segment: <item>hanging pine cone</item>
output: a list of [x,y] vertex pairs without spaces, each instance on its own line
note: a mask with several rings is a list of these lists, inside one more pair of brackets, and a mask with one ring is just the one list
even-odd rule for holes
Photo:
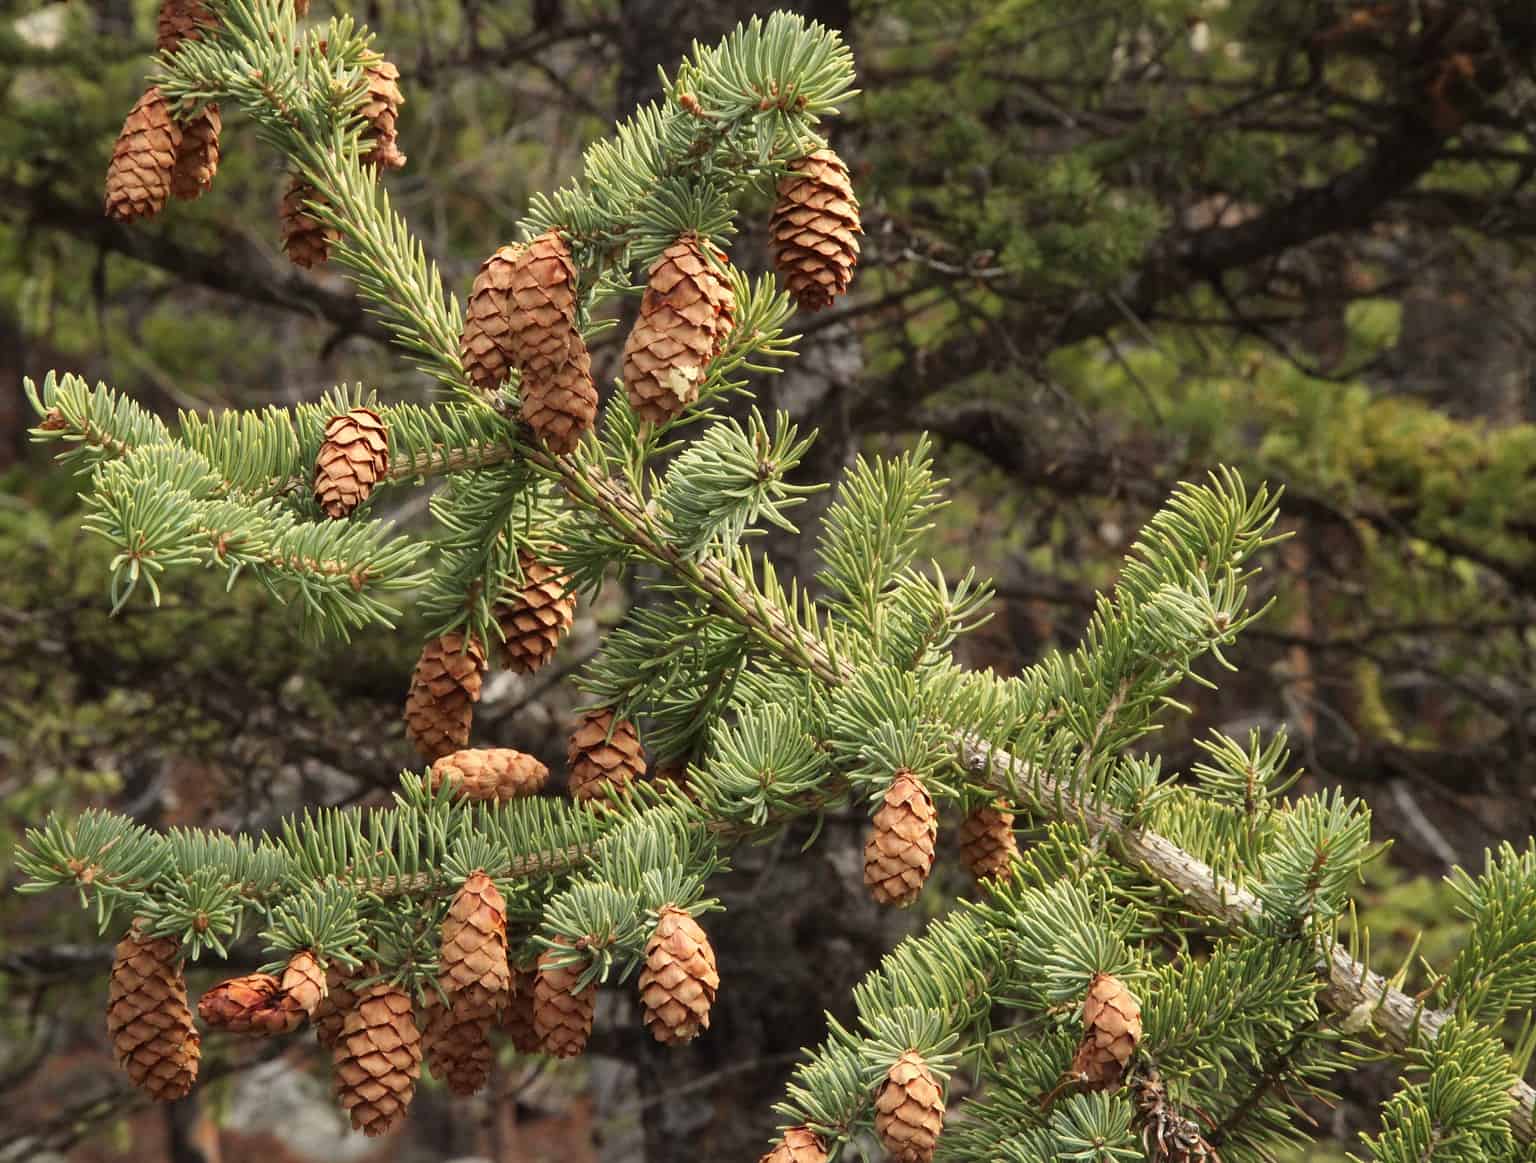
[[423,757],[430,761],[464,748],[468,740],[473,714],[473,706],[480,698],[484,653],[478,642],[459,633],[451,633],[428,641],[424,646],[414,672],[405,710],[407,735]]
[[203,994],[198,1003],[198,1015],[208,1026],[229,1032],[270,1036],[292,1033],[306,1021],[307,1014],[297,999],[285,992],[278,977],[269,974],[255,973],[220,982]]
[[361,971],[349,972],[334,965],[327,968],[325,978],[325,992],[312,1015],[318,1043],[326,1048],[334,1047],[340,1035],[346,1015],[356,1006],[356,994],[350,984],[359,977],[372,975]]
[[489,1014],[502,1007],[509,989],[510,976],[507,958],[505,899],[484,870],[477,870],[468,877],[455,895],[440,929],[440,986],[451,1001],[461,1001],[464,1011]]
[[180,200],[195,200],[210,189],[220,162],[220,136],[222,124],[217,104],[209,103],[194,116],[180,123],[181,137],[177,147],[171,178],[171,195]]
[[921,1055],[909,1049],[892,1065],[876,1097],[875,1131],[892,1163],[930,1163],[942,1128],[945,1109],[941,1089]]
[[214,26],[215,19],[202,0],[162,0],[157,19],[157,52],[172,52],[185,40],[201,40],[204,31]]
[[327,421],[316,461],[314,491],[316,499],[328,517],[338,519],[346,517],[368,498],[377,482],[387,474],[389,463],[388,431],[381,417],[369,408],[357,407]]
[[584,967],[579,963],[563,966],[552,963],[559,954],[554,950],[546,950],[539,958],[533,993],[533,1025],[543,1052],[559,1058],[575,1057],[582,1052],[591,1033],[597,989],[591,983],[576,993],[575,987]]
[[1078,1047],[1070,1069],[1072,1077],[1090,1090],[1108,1090],[1118,1087],[1141,1038],[1142,1026],[1139,1002],[1117,977],[1100,973],[1092,979],[1084,1005],[1085,1034]]
[[684,235],[671,245],[651,265],[638,319],[625,344],[622,372],[630,404],[643,419],[657,424],[671,418],[696,401],[710,364],[731,329],[735,308],[734,296],[727,282],[710,266],[695,234]]
[[404,98],[398,83],[400,75],[398,68],[390,61],[375,53],[367,55],[364,71],[369,93],[359,113],[367,124],[362,138],[372,146],[362,155],[363,164],[392,169],[403,167],[408,159],[397,147],[397,120]]
[[518,558],[521,583],[509,577],[492,612],[503,637],[500,658],[503,667],[517,674],[529,674],[538,670],[553,656],[560,640],[572,628],[577,596],[567,588],[569,577],[525,550],[520,550]]
[[902,768],[895,776],[881,806],[875,813],[864,851],[864,880],[877,904],[905,907],[916,901],[933,864],[937,826],[935,806],[926,789],[914,773]]
[[116,947],[108,994],[107,1029],[118,1063],[134,1084],[157,1101],[174,1101],[187,1095],[195,1081],[200,1057],[200,1038],[194,1027],[182,974],[179,942],[167,937],[152,938],[142,935],[136,922]]
[[429,991],[425,1011],[425,1024],[422,1037],[426,1063],[435,1077],[444,1082],[453,1093],[466,1097],[476,1093],[488,1083],[494,1061],[494,1053],[488,1036],[492,1018],[488,1011],[473,1012],[456,1005],[445,1005],[435,992]]
[[790,164],[791,174],[779,181],[777,201],[769,225],[774,262],[787,287],[801,308],[812,312],[826,307],[847,289],[859,257],[860,213],[846,165],[831,148],[823,148]]
[[966,866],[977,880],[996,879],[1006,876],[1019,851],[1013,832],[1014,815],[1000,799],[994,804],[977,807],[967,814],[961,826],[960,835],[961,854]]
[[573,331],[570,359],[566,363],[543,375],[524,374],[521,391],[520,415],[550,452],[562,456],[574,451],[584,434],[592,428],[597,413],[598,395],[591,369],[591,357],[581,336]]
[[105,182],[105,214],[112,219],[124,223],[160,213],[171,193],[172,179],[182,138],[182,130],[171,117],[169,107],[159,88],[148,88],[129,113],[114,146]]
[[311,1017],[315,1016],[327,993],[327,975],[311,952],[307,950],[301,950],[292,954],[280,978],[282,991],[291,998],[305,1015]]
[[439,758],[431,766],[431,786],[437,791],[446,781],[457,798],[480,802],[505,802],[534,795],[542,788],[548,777],[548,768],[536,758],[512,749],[465,749]]
[[401,1120],[413,1096],[422,1060],[421,1038],[413,1016],[411,999],[404,991],[386,981],[367,986],[357,993],[355,1005],[346,1011],[341,1030],[333,1049],[333,1080],[337,1101],[350,1116],[351,1126],[371,1137],[385,1134]]
[[638,981],[645,1024],[659,1043],[672,1045],[689,1041],[710,1026],[710,1011],[720,982],[715,955],[704,931],[688,912],[672,905],[660,909],[657,927],[645,946],[645,964]]
[[306,204],[320,201],[319,193],[312,185],[295,175],[291,179],[283,197],[280,211],[282,244],[285,254],[294,264],[306,269],[311,269],[328,261],[332,248],[340,237],[338,232],[310,213],[306,208]]
[[828,1154],[822,1140],[805,1126],[787,1128],[772,1149],[761,1157],[758,1163],[827,1163]]
[[643,749],[634,724],[625,718],[615,723],[613,712],[607,709],[598,709],[583,714],[571,736],[568,748],[568,781],[571,795],[578,800],[606,800],[615,789],[622,788],[645,773],[645,762]]
[[509,311],[506,344],[512,363],[521,371],[521,416],[550,451],[560,455],[571,452],[596,418],[597,392],[592,378],[590,354],[577,327],[577,276],[568,245],[560,232],[551,230],[535,238],[512,257],[508,277]]
[[499,1028],[507,1035],[514,1049],[521,1054],[542,1054],[543,1046],[534,1020],[535,1004],[536,976],[533,970],[520,968],[513,971],[510,993],[506,1004],[500,1013]]
[[475,278],[466,306],[466,317],[460,341],[461,363],[471,383],[484,392],[493,392],[506,380],[513,365],[511,312],[513,277],[517,261],[524,248],[519,246],[502,246],[483,262]]

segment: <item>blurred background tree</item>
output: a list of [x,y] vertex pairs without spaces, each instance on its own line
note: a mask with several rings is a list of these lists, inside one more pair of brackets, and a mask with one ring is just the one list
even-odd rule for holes
[[[1367,892],[1384,967],[1396,932],[1449,917],[1439,874],[1536,829],[1529,736],[1536,693],[1536,329],[1535,11],[1523,0],[806,0],[800,4],[650,0],[372,0],[356,8],[402,71],[405,169],[388,177],[391,192],[459,293],[538,191],[568,178],[585,143],[655,90],[656,70],[753,13],[791,6],[844,32],[858,56],[863,87],[835,143],[854,168],[868,234],[853,295],[801,324],[805,355],[759,395],[826,433],[803,476],[820,481],[854,452],[935,432],[956,499],[930,552],[957,574],[973,562],[1001,582],[995,620],[969,640],[970,662],[1007,672],[1074,637],[1140,524],[1176,481],[1221,460],[1282,485],[1294,539],[1269,561],[1264,581],[1281,603],[1236,652],[1241,672],[1155,747],[1168,767],[1189,768],[1203,730],[1288,726],[1312,787],[1338,783],[1365,797],[1398,843]],[[28,448],[20,376],[67,366],[171,412],[313,399],[334,383],[361,381],[391,400],[425,396],[427,385],[384,355],[383,333],[337,274],[293,268],[277,248],[278,163],[231,119],[216,194],[127,229],[99,212],[105,159],[154,49],[151,3],[11,1],[0,32],[0,423],[0,827],[7,841],[48,807],[105,802],[151,823],[258,828],[305,804],[368,801],[411,761],[399,725],[411,635],[313,649],[261,594],[182,584],[161,611],[107,616],[103,551],[77,529],[70,483]],[[789,1064],[874,960],[922,916],[879,916],[857,885],[862,818],[847,818],[814,853],[749,852],[718,891],[729,907],[715,941],[732,979],[710,1035],[680,1054],[649,1046],[633,1023],[601,1023],[594,1056],[571,1068],[508,1063],[478,1106],[426,1093],[390,1159],[662,1159],[684,1131],[707,1158],[755,1158]],[[83,917],[9,894],[0,903],[0,1063],[15,1150],[84,1159],[362,1158],[303,1066],[228,1049],[228,1084],[149,1117],[108,1067],[97,1003],[110,952]],[[629,598],[616,586],[547,674],[491,684],[476,720],[477,741],[538,753],[559,769],[571,693],[562,682]],[[1392,1079],[1368,1068],[1344,1081],[1337,1110],[1306,1109],[1347,1150]],[[618,328],[593,349],[600,378],[618,374]],[[738,240],[737,265],[762,267],[762,233]]]

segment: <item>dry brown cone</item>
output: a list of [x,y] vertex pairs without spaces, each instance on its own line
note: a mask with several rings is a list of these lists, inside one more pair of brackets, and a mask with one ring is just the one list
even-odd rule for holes
[[388,472],[389,460],[388,431],[381,417],[369,408],[357,407],[327,421],[315,468],[314,491],[316,499],[328,517],[338,519],[348,516],[369,497],[375,485]]
[[485,653],[476,639],[465,640],[461,633],[451,633],[428,641],[424,646],[414,671],[405,709],[407,735],[424,759],[432,761],[464,748],[468,741],[473,715],[473,706],[480,698]]
[[551,453],[565,455],[573,451],[595,422],[599,399],[591,368],[591,357],[581,336],[573,328],[569,360],[546,374],[525,373],[521,386],[520,415]]
[[305,205],[319,201],[318,190],[296,175],[291,178],[282,200],[280,211],[282,245],[285,253],[295,265],[308,269],[324,264],[329,258],[332,248],[340,237],[339,233],[308,212]]
[[933,1157],[943,1123],[945,1107],[940,1087],[920,1054],[909,1050],[892,1065],[876,1097],[875,1130],[892,1163],[928,1163]]
[[534,795],[543,787],[548,777],[548,768],[536,758],[512,749],[468,749],[457,751],[436,760],[431,766],[431,786],[437,791],[446,780],[457,798],[485,802],[496,801],[505,802]]
[[624,347],[623,376],[630,404],[643,419],[657,424],[671,418],[697,400],[709,366],[731,328],[736,307],[729,284],[708,263],[695,234],[681,236],[651,264],[638,318]]
[[828,1154],[822,1140],[805,1126],[787,1128],[772,1149],[761,1157],[758,1163],[827,1163]]
[[933,864],[937,829],[936,811],[932,799],[917,776],[909,770],[903,769],[897,772],[874,818],[864,849],[864,881],[876,903],[904,907],[916,901]]
[[204,30],[213,27],[215,19],[202,0],[162,0],[157,19],[157,52],[173,51],[185,40],[201,40]]
[[298,1000],[283,990],[280,979],[273,974],[256,973],[220,982],[203,994],[198,1003],[198,1015],[208,1026],[229,1032],[270,1036],[292,1033],[306,1021],[308,1015]]
[[596,985],[589,984],[578,993],[575,986],[584,969],[580,962],[564,967],[552,963],[557,954],[556,950],[546,950],[539,958],[533,993],[533,1025],[542,1052],[561,1058],[575,1057],[582,1052],[591,1033],[596,999]]
[[401,1120],[413,1096],[422,1058],[421,1037],[414,1018],[411,999],[403,990],[385,981],[365,987],[357,993],[355,1005],[346,1011],[341,1030],[333,1048],[333,1079],[335,1094],[342,1109],[349,1114],[352,1127],[371,1137],[385,1134]]
[[1091,1090],[1108,1090],[1118,1087],[1141,1038],[1142,1026],[1139,1002],[1117,977],[1100,973],[1092,979],[1084,1005],[1085,1032],[1070,1067],[1071,1078]]
[[503,639],[500,654],[501,665],[514,673],[527,674],[535,672],[553,656],[560,640],[572,627],[576,605],[576,594],[567,589],[568,577],[525,550],[519,552],[520,584],[510,578],[492,612],[500,628]]
[[379,55],[370,53],[365,68],[368,96],[359,113],[368,124],[363,137],[372,145],[361,158],[364,164],[393,169],[403,167],[408,159],[398,148],[397,120],[404,98],[399,86],[400,71],[393,63]]
[[534,1054],[543,1052],[542,1042],[535,1025],[534,1014],[536,976],[533,970],[518,967],[513,973],[511,989],[507,1003],[500,1013],[499,1028],[506,1034],[514,1049],[520,1054]]
[[570,453],[595,420],[598,398],[591,371],[590,353],[577,327],[576,270],[566,241],[557,231],[549,231],[531,240],[512,257],[507,277],[508,308],[506,342],[511,362],[521,373],[521,415],[545,446],[558,455]]
[[1199,1125],[1179,1112],[1169,1101],[1165,1088],[1156,1070],[1140,1071],[1133,1085],[1133,1101],[1136,1112],[1133,1127],[1141,1131],[1143,1144],[1152,1163],[1220,1163],[1220,1154],[1205,1137]]
[[777,201],[769,224],[773,259],[789,291],[802,309],[813,311],[827,307],[848,288],[859,257],[860,215],[847,167],[834,151],[825,147],[790,164],[793,173],[779,182]]
[[171,179],[171,195],[180,200],[195,200],[210,189],[218,169],[220,158],[220,136],[222,125],[218,105],[210,103],[194,116],[180,124],[182,136],[177,148]]
[[163,209],[171,192],[172,179],[182,138],[182,130],[171,117],[169,107],[159,88],[155,86],[148,89],[129,112],[114,146],[105,182],[105,213],[110,218],[123,223],[155,215]]
[[489,1016],[502,1007],[509,991],[510,973],[507,958],[505,899],[484,870],[477,870],[468,877],[455,895],[440,929],[440,965],[439,984],[446,995],[457,1004],[460,1012]]
[[360,971],[349,972],[333,965],[327,968],[325,977],[326,989],[312,1016],[318,1042],[324,1047],[332,1049],[340,1035],[346,1015],[356,1004],[356,994],[350,984],[364,974]]
[[193,1025],[182,974],[179,942],[173,939],[142,936],[136,923],[117,945],[109,985],[107,1015],[107,1029],[118,1063],[135,1085],[158,1101],[173,1101],[186,1096],[195,1081],[200,1057],[200,1038]]
[[634,724],[625,718],[615,722],[612,710],[600,709],[587,712],[581,717],[570,738],[568,749],[568,769],[569,789],[573,798],[584,801],[607,800],[615,789],[624,787],[645,774],[645,762],[643,749]]
[[511,291],[516,263],[524,248],[516,245],[501,247],[481,264],[466,304],[466,318],[460,341],[460,359],[467,376],[475,386],[485,392],[493,392],[506,380],[513,365],[512,352]]
[[307,950],[301,950],[292,954],[280,978],[281,988],[298,1006],[306,1016],[314,1017],[328,992],[326,971],[322,970],[315,956]]
[[645,964],[638,981],[645,1025],[659,1043],[671,1045],[688,1042],[710,1026],[710,1012],[720,981],[714,952],[704,931],[690,913],[671,905],[660,910],[657,927],[645,946]]
[[488,1036],[494,1015],[488,1010],[475,1011],[466,1006],[444,1004],[435,992],[428,992],[423,1037],[425,1059],[433,1075],[448,1086],[453,1093],[466,1097],[482,1090],[489,1080],[495,1056]]
[[997,879],[1006,876],[1019,851],[1013,831],[1014,815],[1000,799],[992,804],[980,806],[968,813],[961,825],[960,838],[961,855],[968,869],[977,880]]

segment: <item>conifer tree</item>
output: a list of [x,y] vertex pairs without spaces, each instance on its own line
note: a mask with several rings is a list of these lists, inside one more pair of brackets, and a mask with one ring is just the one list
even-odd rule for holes
[[[349,18],[302,26],[291,0],[208,0],[198,31],[163,51],[151,82],[170,124],[239,111],[225,150],[259,139],[292,169],[298,216],[364,296],[407,355],[441,390],[430,405],[387,401],[351,386],[288,410],[181,416],[174,430],[119,393],[64,372],[26,385],[44,439],[84,478],[88,529],[112,543],[111,601],[155,600],[166,571],[194,566],[254,576],[317,635],[385,633],[408,598],[429,623],[405,716],[429,768],[405,771],[391,808],[312,811],[259,838],[190,830],[156,833],[106,811],[47,819],[17,856],[30,892],[71,887],[121,941],[108,1023],[129,1076],[160,1099],[185,1093],[200,1061],[182,966],[256,932],[274,960],[205,994],[196,1007],[209,1038],[287,1032],[310,1020],[333,1055],[336,1096],[358,1130],[382,1134],[405,1118],[424,1063],[458,1091],[484,1082],[488,1043],[564,1057],[582,1052],[598,987],[629,983],[658,1042],[707,1038],[716,991],[731,989],[708,938],[709,881],[738,846],[850,804],[870,814],[865,879],[881,904],[920,900],[937,845],[967,845],[980,890],[892,952],[853,992],[857,1016],[808,1052],[778,1106],[784,1130],[765,1160],[820,1160],[878,1145],[893,1160],[1260,1160],[1307,1135],[1292,1108],[1360,1054],[1397,1055],[1408,1070],[1361,1151],[1378,1160],[1532,1158],[1532,1090],[1522,1082],[1536,1035],[1511,1023],[1536,1000],[1536,856],[1505,850],[1452,879],[1471,934],[1429,993],[1412,998],[1371,970],[1349,891],[1376,849],[1365,807],[1336,794],[1292,797],[1285,737],[1209,740],[1208,759],[1180,780],[1135,749],[1179,705],[1173,689],[1214,662],[1264,610],[1254,579],[1275,534],[1279,498],[1225,470],[1178,488],[1147,526],[1075,649],[1051,654],[1010,679],[958,667],[951,646],[980,620],[990,590],[972,575],[954,584],[916,560],[944,502],[926,444],[849,466],[819,524],[817,587],[781,577],[752,535],[786,527],[811,488],[788,481],[812,442],[780,416],[729,416],[722,406],[794,352],[790,318],[847,290],[858,256],[858,202],[823,127],[855,85],[852,56],[832,32],[784,13],[748,23],[715,47],[697,46],[649,104],[588,151],[580,178],[534,203],[510,240],[497,238],[465,315],[379,185],[376,167],[398,165],[396,77]],[[527,755],[469,746],[484,667],[536,668],[558,650],[573,595],[591,596],[614,572],[643,571],[658,600],[631,611],[580,677],[591,702],[570,744],[579,795],[541,796],[545,770]],[[627,294],[642,300],[629,360],[645,380],[598,394],[587,345]],[[751,193],[770,203],[783,288],[743,276],[728,260],[735,218]],[[369,515],[375,496],[432,483],[432,534],[399,533]],[[133,143],[152,192],[169,161]]]

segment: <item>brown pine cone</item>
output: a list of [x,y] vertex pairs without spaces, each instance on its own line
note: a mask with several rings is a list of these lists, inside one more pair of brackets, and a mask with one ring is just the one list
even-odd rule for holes
[[451,633],[428,641],[424,646],[414,672],[405,710],[407,735],[423,757],[430,761],[464,748],[468,741],[473,715],[473,706],[480,698],[484,653],[478,642],[459,633]]
[[579,963],[567,966],[558,966],[552,963],[557,954],[554,950],[546,950],[539,958],[533,993],[533,1025],[543,1052],[559,1058],[573,1057],[581,1054],[591,1033],[597,989],[591,984],[575,993],[575,986],[585,968]]
[[319,191],[296,175],[291,178],[283,197],[280,211],[282,244],[285,254],[295,264],[307,270],[328,262],[332,248],[340,238],[340,234],[306,210],[306,204],[320,201]]
[[466,1097],[476,1093],[488,1083],[494,1061],[494,1054],[489,1038],[489,1031],[493,1018],[489,1011],[475,1011],[469,1007],[444,1004],[435,992],[428,991],[422,1042],[426,1061],[432,1073],[454,1093]]
[[814,1133],[804,1126],[788,1127],[771,1150],[759,1158],[758,1163],[827,1163],[828,1154],[823,1141]]
[[305,1022],[307,1015],[298,1000],[284,991],[279,978],[270,974],[256,973],[220,982],[203,994],[198,1003],[198,1015],[208,1026],[229,1032],[270,1036],[292,1033]]
[[567,589],[568,577],[525,550],[520,550],[518,555],[521,583],[507,577],[501,597],[492,610],[503,637],[500,658],[503,667],[517,674],[530,674],[542,667],[554,654],[559,642],[572,626],[576,604],[576,593]]
[[314,489],[315,497],[328,517],[338,519],[348,516],[369,497],[374,487],[387,473],[389,464],[388,431],[381,417],[369,408],[357,407],[327,421],[324,431],[324,440],[317,454]]
[[876,1097],[875,1129],[891,1163],[928,1163],[932,1160],[943,1123],[945,1108],[941,1089],[922,1057],[909,1049],[892,1066]]
[[174,51],[185,40],[201,40],[205,31],[215,26],[215,19],[202,0],[162,0],[157,19],[157,51],[162,52]]
[[368,124],[362,136],[364,143],[369,145],[362,157],[363,164],[392,169],[403,167],[408,159],[398,148],[397,120],[404,98],[399,86],[400,71],[393,63],[376,53],[370,53],[366,59],[365,72],[368,88],[368,95],[359,113]]
[[422,1057],[421,1040],[409,995],[394,985],[382,982],[367,986],[356,994],[356,1004],[346,1011],[341,1030],[333,1049],[334,1092],[340,1105],[349,1114],[352,1127],[372,1137],[386,1133],[401,1121],[414,1094]]
[[615,789],[622,788],[645,773],[645,762],[643,749],[634,725],[627,718],[614,723],[614,713],[606,708],[587,712],[581,717],[570,738],[568,749],[568,782],[571,795],[578,800],[606,800]]
[[210,102],[199,113],[179,125],[182,135],[177,148],[171,179],[171,195],[180,200],[194,200],[211,188],[220,160],[220,136],[222,124],[218,105]]
[[506,340],[511,362],[521,371],[521,416],[541,441],[558,456],[570,453],[595,420],[598,399],[586,343],[577,328],[577,275],[567,243],[558,231],[549,231],[532,240],[513,257],[508,279],[510,302]]
[[159,213],[164,207],[171,192],[172,181],[183,132],[170,116],[169,105],[156,85],[146,90],[127,116],[115,144],[105,183],[105,214],[112,219],[124,223]]
[[158,1101],[173,1101],[186,1096],[195,1081],[200,1057],[200,1038],[194,1027],[183,978],[179,943],[173,939],[144,937],[136,923],[117,945],[108,991],[107,1026],[118,1064],[136,1086]]
[[978,880],[1004,878],[1019,852],[1013,832],[1014,815],[1002,800],[978,807],[967,814],[961,826],[960,839],[962,859],[973,876]]
[[460,341],[461,363],[471,383],[484,392],[494,392],[507,378],[514,365],[512,357],[512,324],[511,319],[513,272],[524,248],[520,245],[502,246],[481,264],[466,304],[466,317]]
[[1139,1002],[1117,977],[1100,973],[1092,979],[1084,1005],[1085,1032],[1070,1067],[1072,1077],[1091,1090],[1109,1090],[1118,1087],[1141,1038],[1142,1026]]
[[904,769],[897,772],[874,818],[865,846],[865,882],[877,904],[905,907],[916,901],[933,864],[937,828],[936,811],[931,797],[914,773]]
[[535,1054],[543,1052],[543,1045],[534,1020],[535,1004],[536,974],[532,970],[520,968],[513,971],[510,996],[500,1015],[499,1028],[506,1034],[514,1049],[520,1054]]
[[340,1035],[346,1015],[356,1004],[356,994],[350,984],[360,977],[372,975],[361,971],[346,971],[333,964],[327,968],[325,977],[326,989],[312,1016],[318,1043],[327,1048],[334,1047]]
[[779,182],[777,200],[769,226],[774,261],[789,291],[803,310],[814,311],[827,307],[847,289],[859,257],[860,213],[846,166],[831,148],[823,148],[790,164],[792,173]]
[[327,993],[327,975],[311,952],[307,950],[301,950],[292,954],[280,978],[281,988],[307,1016],[314,1017]]
[[695,234],[680,236],[650,267],[638,318],[624,348],[623,374],[630,405],[645,420],[658,423],[668,420],[696,401],[711,362],[731,329],[736,302],[728,283],[709,264]]
[[638,981],[645,1024],[657,1041],[664,1044],[679,1044],[690,1040],[709,1027],[710,1011],[720,982],[715,956],[704,930],[689,913],[672,905],[660,910],[657,927],[645,946],[645,964]]
[[461,1011],[490,1014],[502,1007],[509,991],[510,975],[507,958],[505,900],[489,876],[481,869],[468,877],[455,895],[440,929],[440,986],[451,1001],[458,1002],[462,999]]
[[583,435],[592,428],[596,417],[599,399],[592,373],[590,355],[581,336],[573,330],[569,360],[546,374],[523,373],[520,398],[520,416],[549,451],[557,455],[567,455],[577,447]]
[[437,791],[446,780],[457,798],[482,802],[505,802],[534,795],[543,787],[548,777],[548,767],[534,757],[512,749],[465,749],[439,758],[431,766],[431,787]]

